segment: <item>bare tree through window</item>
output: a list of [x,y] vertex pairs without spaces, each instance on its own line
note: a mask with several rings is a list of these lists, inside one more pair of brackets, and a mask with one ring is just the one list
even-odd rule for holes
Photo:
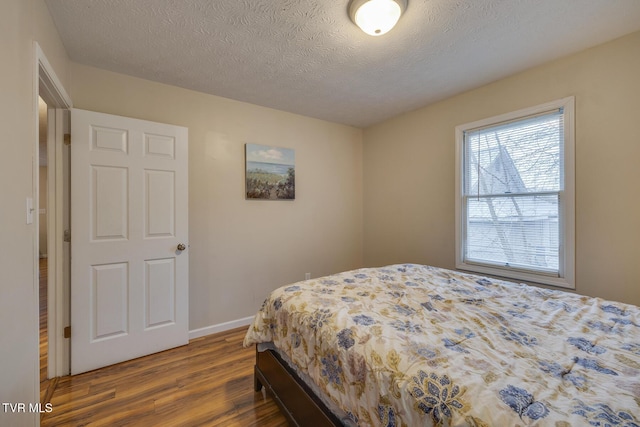
[[541,269],[557,270],[559,261],[559,211],[558,196],[561,189],[561,163],[563,126],[562,115],[555,112],[486,128],[465,132],[465,180],[464,191],[467,202],[467,240],[466,255],[468,259],[475,259],[508,266]]

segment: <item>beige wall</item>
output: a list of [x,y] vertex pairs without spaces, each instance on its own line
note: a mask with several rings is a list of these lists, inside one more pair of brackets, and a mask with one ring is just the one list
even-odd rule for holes
[[[357,129],[113,73],[72,63],[70,96],[78,108],[185,126],[189,128],[190,329],[194,330],[251,316],[257,311],[268,292],[278,286],[303,279],[307,271],[314,277],[362,266],[362,131]],[[252,143],[294,148],[296,158],[296,201],[249,201],[244,198],[244,143]]]
[[47,236],[47,192],[42,190],[47,189],[47,173],[48,171],[46,166],[41,166],[39,169],[39,186],[40,190],[39,195],[39,229],[38,233],[39,237],[39,254],[40,256],[48,254],[47,241],[48,243]]
[[48,250],[47,245],[47,216],[46,212],[47,208],[47,191],[41,191],[47,189],[48,175],[48,169],[46,163],[46,151],[48,134],[47,129],[47,106],[43,99],[39,97],[38,112],[39,146],[39,151],[38,156],[40,160],[39,177],[39,229],[39,256],[46,255]]
[[[37,232],[35,225],[27,225],[25,219],[25,199],[34,196],[32,159],[38,155],[35,147],[37,118],[34,88],[34,40],[38,41],[63,84],[67,82],[66,76],[68,59],[43,1],[39,0],[3,0],[0,4],[0,91],[2,98],[0,105],[0,146],[3,152],[0,158],[0,193],[2,200],[0,213],[0,320],[0,402],[24,403],[39,402],[38,379],[38,324],[35,264],[38,255],[34,243]],[[40,414],[17,414],[7,413],[0,407],[0,425],[15,426],[34,425]]]
[[640,256],[640,199],[636,193],[640,178],[640,134],[637,129],[640,116],[640,33],[635,33],[617,40],[527,71],[404,115],[367,129],[364,134],[364,195],[365,216],[364,249],[365,265],[378,265],[396,262],[416,262],[451,268],[455,266],[454,181],[455,153],[454,126],[572,95],[576,96],[576,290],[580,293],[640,305],[640,287],[638,264]]

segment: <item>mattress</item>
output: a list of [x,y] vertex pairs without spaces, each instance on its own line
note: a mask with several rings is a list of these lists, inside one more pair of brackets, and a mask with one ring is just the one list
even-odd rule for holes
[[380,268],[360,269],[284,286],[273,291],[262,305],[246,335],[244,346],[270,342],[329,399],[356,424],[363,426],[440,425],[463,426],[510,426],[527,425],[574,426],[593,425],[640,426],[640,308],[631,305],[509,282],[422,265],[400,264]]

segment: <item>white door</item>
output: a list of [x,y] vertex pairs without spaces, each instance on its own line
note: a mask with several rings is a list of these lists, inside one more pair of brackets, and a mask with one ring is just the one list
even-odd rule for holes
[[75,374],[186,344],[188,340],[188,221],[187,128],[92,112],[72,109],[71,178],[72,263],[71,270],[71,373]]

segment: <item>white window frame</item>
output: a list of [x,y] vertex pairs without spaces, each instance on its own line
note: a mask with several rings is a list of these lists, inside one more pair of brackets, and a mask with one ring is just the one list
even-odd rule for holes
[[[456,236],[456,268],[472,272],[571,289],[575,289],[575,98],[572,96],[539,105],[457,126],[455,130],[456,146],[456,202],[455,206],[456,224],[455,232]],[[559,231],[560,247],[559,274],[554,275],[519,269],[465,261],[464,256],[464,250],[466,242],[466,209],[464,195],[464,135],[465,131],[499,124],[505,122],[512,121],[543,113],[556,109],[563,109],[564,117],[564,150],[561,154],[564,163],[561,187],[559,194]]]

